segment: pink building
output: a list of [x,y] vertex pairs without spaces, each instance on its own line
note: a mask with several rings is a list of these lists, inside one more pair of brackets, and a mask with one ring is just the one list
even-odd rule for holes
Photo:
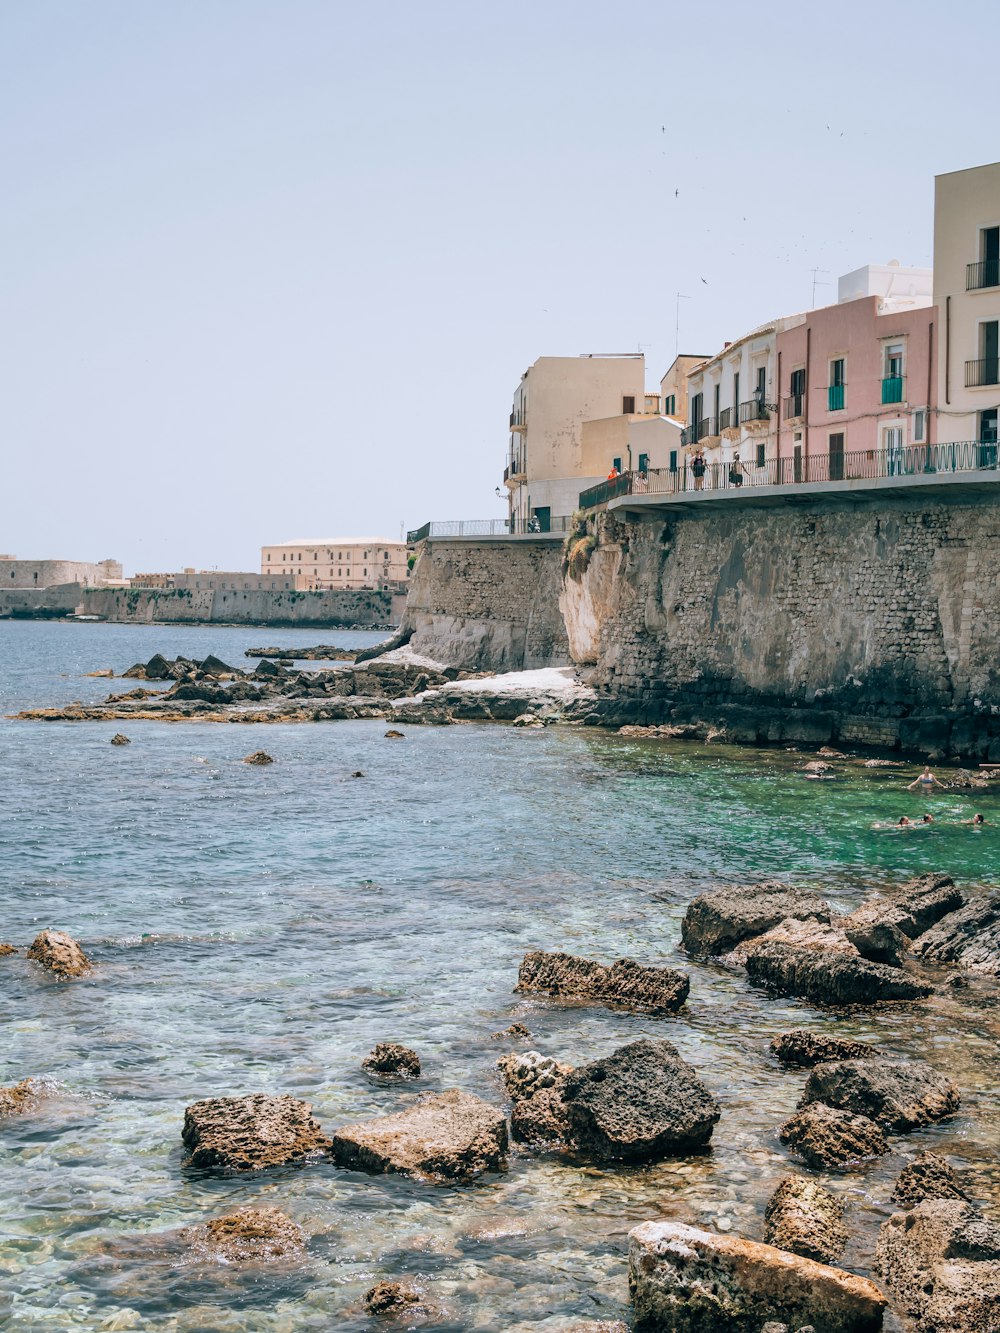
[[801,322],[778,332],[776,342],[777,372],[777,449],[783,480],[831,480],[893,473],[907,446],[930,444],[936,393],[937,308],[908,301],[903,308],[890,298],[870,295],[808,312]]

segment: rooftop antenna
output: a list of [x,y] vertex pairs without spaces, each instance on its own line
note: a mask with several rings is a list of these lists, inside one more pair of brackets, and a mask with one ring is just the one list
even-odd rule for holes
[[678,291],[676,295],[675,328],[675,358],[679,353],[679,337],[680,315],[680,301],[686,299],[691,299],[689,295],[682,294]]
[[405,524],[404,520],[400,520],[400,542],[403,542],[405,539]]
[[815,308],[816,292],[817,286],[830,285],[824,281],[818,279],[817,275],[820,273],[826,273],[830,272],[817,267],[809,271],[812,273],[812,289],[811,308]]

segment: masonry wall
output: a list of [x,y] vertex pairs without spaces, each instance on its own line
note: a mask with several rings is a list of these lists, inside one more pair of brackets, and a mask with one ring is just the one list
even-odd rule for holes
[[425,542],[412,574],[403,627],[413,629],[412,649],[436,660],[474,670],[520,670],[569,662],[567,637],[560,609],[562,539],[522,539],[491,541],[432,540]]
[[1000,501],[979,497],[970,501],[821,501],[769,510],[734,504],[704,512],[675,512],[623,523],[604,513],[593,521],[600,543],[580,580],[567,579],[561,602],[573,660],[594,665],[594,680],[606,697],[603,711],[611,721],[710,720],[725,726],[731,739],[750,741],[840,741],[983,758],[1000,758],[1000,574],[995,557],[1000,531]]

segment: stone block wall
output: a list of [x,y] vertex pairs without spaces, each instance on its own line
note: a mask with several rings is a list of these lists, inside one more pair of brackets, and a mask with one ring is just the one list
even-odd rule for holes
[[86,590],[83,599],[83,611],[111,620],[139,623],[207,623],[329,627],[346,626],[386,626],[392,624],[393,595],[381,590],[276,591],[266,590],[237,591],[131,588]]

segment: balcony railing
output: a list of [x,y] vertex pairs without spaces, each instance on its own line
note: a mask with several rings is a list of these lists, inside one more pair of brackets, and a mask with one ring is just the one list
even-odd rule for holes
[[844,409],[846,396],[845,392],[846,388],[846,383],[828,385],[828,411],[832,412]]
[[739,423],[738,410],[736,407],[730,407],[720,411],[719,418],[719,427],[720,431],[737,428]]
[[784,411],[786,419],[798,418],[803,415],[803,406],[805,399],[805,394],[801,392],[792,394],[785,398],[784,403]]
[[1000,286],[1000,259],[988,259],[967,265],[967,290],[977,290]]
[[626,474],[580,493],[580,508],[592,508],[624,495],[668,495],[707,492],[746,492],[761,486],[794,486],[809,482],[838,483],[881,478],[918,478],[936,474],[989,472],[999,485],[998,446],[994,439],[843,453],[780,457],[736,463],[708,462],[700,477],[696,477],[689,458],[675,471],[665,468]]
[[422,540],[440,538],[460,538],[537,536],[549,533],[560,535],[570,530],[573,518],[564,515],[554,516],[547,520],[548,526],[543,529],[538,519],[533,516],[523,519],[515,515],[513,519],[513,531],[509,518],[475,520],[433,521],[407,533],[407,543],[412,545]]
[[510,430],[514,432],[518,432],[526,429],[526,412],[510,412]]
[[718,433],[715,418],[709,417],[689,424],[681,433],[681,446],[691,446],[707,438],[714,438]]
[[965,387],[979,387],[997,385],[1000,381],[1000,358],[994,356],[977,360],[965,361]]
[[770,413],[766,404],[757,397],[739,404],[739,424],[747,424],[757,422],[767,422],[770,418]]
[[881,382],[881,400],[883,404],[901,403],[903,399],[904,377],[900,375],[884,377]]

